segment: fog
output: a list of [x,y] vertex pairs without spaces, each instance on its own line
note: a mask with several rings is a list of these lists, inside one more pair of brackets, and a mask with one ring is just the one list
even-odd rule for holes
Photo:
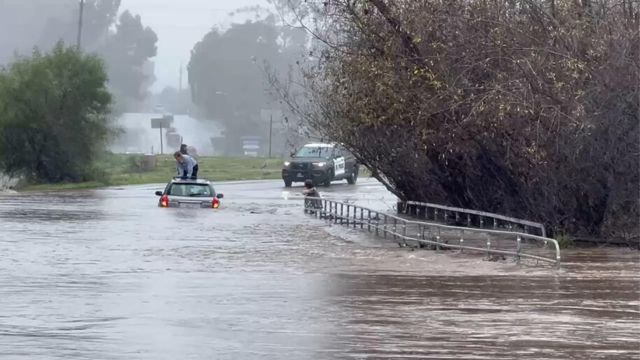
[[[121,0],[120,13],[127,10],[140,15],[144,24],[152,28],[158,36],[158,53],[153,59],[155,66],[155,80],[152,91],[158,92],[167,86],[179,87],[179,67],[188,63],[192,47],[213,27],[227,27],[233,22],[241,22],[252,16],[240,14],[230,15],[235,10],[252,6],[269,6],[266,0],[189,0],[173,1],[151,0]],[[45,29],[49,23],[56,21],[75,21],[79,0],[0,0],[0,65],[6,65],[15,53],[28,54],[34,46],[42,47],[46,45]],[[68,38],[68,31],[61,31],[58,38]],[[77,29],[72,27],[72,33]]]
[[[220,136],[226,130],[225,153],[244,155],[241,142],[242,137],[260,138],[260,154],[266,155],[269,134],[277,129],[277,152],[284,153],[290,141],[287,134],[295,132],[285,123],[283,110],[269,91],[264,68],[266,64],[283,73],[294,62],[307,43],[304,32],[283,25],[266,0],[185,0],[172,2],[156,0],[85,0],[80,44],[82,51],[100,56],[104,61],[109,79],[109,87],[114,97],[112,113],[114,121],[125,134],[110,146],[111,150],[121,152],[159,152],[159,132],[150,128],[150,119],[158,112],[174,114],[174,126],[187,144],[197,146],[203,154],[221,153],[222,141],[212,147],[211,138]],[[46,52],[62,39],[67,46],[75,45],[78,38],[79,0],[0,0],[0,65],[7,66],[18,56],[29,56],[34,47]],[[272,111],[280,115],[265,120],[264,113]]]
[[227,28],[233,22],[242,22],[251,16],[241,14],[230,16],[230,13],[240,8],[258,5],[267,7],[268,3],[264,0],[188,0],[174,1],[150,0],[122,0],[122,7],[142,16],[145,23],[156,31],[158,35],[158,54],[154,60],[156,67],[155,71],[156,81],[152,89],[157,92],[168,86],[179,87],[179,70],[181,66],[185,67],[189,61],[191,51],[196,43],[213,27]]
[[180,143],[185,143],[189,146],[195,148],[197,154],[208,156],[219,154],[221,150],[219,145],[215,141],[223,135],[224,127],[219,121],[199,119],[186,115],[174,114],[171,129],[151,129],[151,119],[164,117],[162,113],[125,113],[116,120],[116,125],[126,132],[108,148],[113,152],[120,153],[134,153],[159,154],[161,151],[166,154],[179,150],[179,144],[172,143],[167,133],[174,133],[181,139]]

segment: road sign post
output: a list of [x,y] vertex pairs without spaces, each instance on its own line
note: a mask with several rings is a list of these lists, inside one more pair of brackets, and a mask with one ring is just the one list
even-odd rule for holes
[[165,115],[164,117],[160,118],[152,118],[151,121],[151,128],[158,128],[160,131],[160,150],[161,156],[163,153],[163,134],[162,129],[165,128],[169,128],[173,122],[173,116],[169,115]]
[[[282,119],[282,111],[278,109],[261,109],[260,116],[262,121],[268,122],[269,125],[268,130],[268,157],[270,158],[272,157],[273,131],[274,123],[273,125],[274,118],[278,119]],[[279,131],[283,130],[281,127],[276,129],[276,137]],[[282,123],[276,123],[276,125],[281,124]]]

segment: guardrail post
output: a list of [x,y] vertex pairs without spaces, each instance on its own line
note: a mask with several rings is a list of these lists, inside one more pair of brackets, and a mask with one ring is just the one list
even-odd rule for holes
[[358,221],[357,212],[358,208],[355,204],[354,206],[353,213],[353,221],[352,221],[354,228],[357,226]]
[[400,202],[400,200],[397,204],[397,209],[398,207],[397,213],[400,214],[406,214],[407,212],[408,205],[407,202]]
[[440,250],[440,235],[436,235],[436,252],[439,252]]
[[394,216],[393,231],[393,239],[396,240],[397,238],[397,220]]
[[331,203],[332,202],[328,201],[324,204],[325,209],[324,212],[324,217],[327,221],[331,222]]
[[331,219],[331,203],[328,201],[326,201],[325,204],[325,219],[326,221],[330,221]]
[[434,221],[437,221],[437,217],[438,211],[436,207],[434,210]]
[[407,225],[405,221],[403,224],[403,241],[405,244],[406,246],[407,242],[406,244],[407,236]]
[[483,228],[484,221],[482,216],[480,216],[480,220],[479,225],[480,223],[480,228]]
[[456,225],[459,224],[459,213],[457,212],[455,212],[455,219]]
[[368,212],[368,222],[367,220],[368,228],[367,226],[369,233],[371,230],[371,210],[367,210]]
[[497,219],[494,218],[493,221],[493,228],[496,229],[497,229]]
[[471,218],[470,214],[467,214],[467,226],[470,227],[471,227]]
[[336,201],[334,204],[335,209],[334,212],[334,223],[337,224],[338,222],[338,204]]
[[385,240],[387,237],[387,217],[388,216],[384,215],[384,222],[383,229],[383,233]]
[[487,259],[490,259],[490,252],[491,242],[489,236],[487,236],[487,243],[486,241],[487,248],[486,253]]
[[360,228],[363,229],[364,227],[364,209],[362,208],[360,208]]
[[357,207],[358,206],[354,205],[353,212],[353,216],[352,223],[354,228],[356,228],[357,224]]
[[350,211],[351,205],[347,205],[346,208],[346,214],[345,219],[346,217],[346,223],[348,227],[349,225]]
[[448,214],[446,210],[444,210],[444,223],[447,224],[448,218]]
[[518,264],[520,263],[521,242],[521,238],[518,234],[517,239],[516,250],[516,254],[515,259]]
[[461,253],[463,253],[464,248],[463,250],[462,246],[464,246],[464,230],[461,230],[460,238],[459,243],[460,247],[461,245],[460,252]]

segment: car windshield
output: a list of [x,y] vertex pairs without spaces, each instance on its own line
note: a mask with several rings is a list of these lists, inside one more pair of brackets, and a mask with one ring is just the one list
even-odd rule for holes
[[324,146],[304,146],[297,152],[295,157],[300,158],[329,158],[331,154],[332,147]]
[[171,185],[167,195],[174,196],[202,197],[213,197],[213,190],[208,184],[188,183],[175,183]]

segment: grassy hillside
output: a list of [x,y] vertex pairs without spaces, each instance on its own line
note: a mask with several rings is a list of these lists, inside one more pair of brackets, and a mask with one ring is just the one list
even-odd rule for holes
[[[96,181],[76,183],[46,184],[29,184],[21,187],[21,190],[60,190],[93,188],[105,186],[128,185],[154,183],[164,183],[171,179],[176,173],[175,166],[176,162],[171,155],[157,156],[157,164],[154,170],[144,171],[144,157],[140,155],[109,154],[104,156],[96,165]],[[200,157],[198,161],[199,165],[199,178],[204,178],[214,181],[279,179],[283,160],[273,159],[242,157]]]

